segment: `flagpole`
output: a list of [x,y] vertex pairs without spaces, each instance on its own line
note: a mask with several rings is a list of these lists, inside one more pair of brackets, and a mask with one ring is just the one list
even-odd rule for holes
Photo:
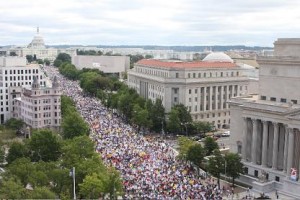
[[75,167],[73,167],[73,174],[72,172],[73,180],[73,196],[74,200],[76,200],[76,196],[75,187]]

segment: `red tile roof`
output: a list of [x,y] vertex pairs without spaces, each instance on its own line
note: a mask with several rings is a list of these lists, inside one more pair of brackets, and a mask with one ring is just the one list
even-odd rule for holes
[[206,62],[202,61],[184,62],[169,61],[165,61],[150,59],[142,59],[135,64],[140,65],[142,65],[154,67],[174,68],[233,68],[238,66],[234,63],[226,62]]

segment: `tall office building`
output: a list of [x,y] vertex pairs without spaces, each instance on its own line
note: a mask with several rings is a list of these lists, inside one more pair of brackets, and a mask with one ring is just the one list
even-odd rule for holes
[[246,168],[245,174],[240,180],[253,185],[254,189],[264,192],[268,192],[274,190],[291,195],[291,197],[300,198],[300,183],[297,181],[299,176],[300,164],[300,95],[299,91],[300,85],[300,39],[278,39],[274,44],[274,55],[258,57],[257,60],[260,66],[259,79],[259,94],[234,98],[230,101],[231,121],[231,138],[233,139],[232,150],[241,154]]
[[45,86],[41,86],[38,81],[38,77],[34,77],[32,85],[28,87],[22,87],[21,97],[15,98],[14,101],[13,113],[13,117],[17,118],[22,119],[25,123],[33,128],[43,128],[47,127],[50,128],[59,129],[61,122],[61,91],[58,83],[56,77],[54,79],[51,87]]
[[189,110],[194,120],[206,121],[211,123],[217,128],[225,128],[229,126],[230,122],[230,114],[227,102],[230,98],[244,94],[255,93],[257,80],[251,79],[245,75],[245,69],[234,63],[230,57],[223,53],[212,53],[206,56],[203,61],[185,62],[181,61],[144,59],[135,64],[134,68],[128,71],[128,86],[135,89],[137,93],[147,99],[155,100],[156,98],[160,98],[167,112],[170,112],[172,106],[180,103],[185,105]]
[[[15,57],[0,57],[0,124],[4,124],[9,118],[16,117],[22,119],[29,125],[35,128],[39,128],[43,126],[49,125],[49,121],[43,124],[38,122],[38,126],[28,120],[28,116],[35,117],[38,113],[38,117],[43,120],[44,112],[48,112],[47,117],[52,120],[51,123],[55,126],[60,123],[60,119],[61,118],[56,117],[55,112],[60,116],[60,94],[57,82],[53,82],[53,89],[50,82],[43,72],[40,66],[36,64],[26,65],[26,58],[13,56]],[[37,108],[33,105],[37,99],[40,107]],[[55,118],[49,118],[49,112],[52,112],[51,117]],[[55,123],[55,119],[58,119],[57,123]],[[23,108],[23,111],[19,109],[17,108]],[[28,112],[31,108],[32,112]],[[16,110],[22,111],[20,113]],[[19,101],[15,101],[16,98]],[[18,102],[18,105],[14,104]],[[43,117],[40,118],[41,114]]]

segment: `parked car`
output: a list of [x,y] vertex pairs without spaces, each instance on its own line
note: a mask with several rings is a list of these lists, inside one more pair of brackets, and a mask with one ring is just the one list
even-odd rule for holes
[[220,135],[222,135],[222,137],[229,137],[230,135],[230,131],[226,131]]

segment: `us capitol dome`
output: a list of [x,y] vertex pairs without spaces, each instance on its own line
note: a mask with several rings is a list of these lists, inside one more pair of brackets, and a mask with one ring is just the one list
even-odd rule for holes
[[235,62],[230,58],[231,57],[222,52],[213,52],[209,54],[201,61],[210,62],[227,62],[231,63]]
[[34,37],[32,41],[28,46],[28,48],[35,49],[42,49],[46,48],[45,45],[43,37],[39,34],[39,27],[37,27],[37,33]]

